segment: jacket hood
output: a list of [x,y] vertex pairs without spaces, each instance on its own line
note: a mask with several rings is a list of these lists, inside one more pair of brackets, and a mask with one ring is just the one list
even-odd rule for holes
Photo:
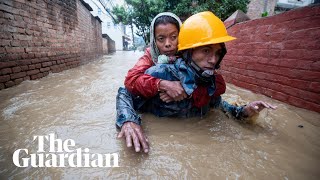
[[181,26],[181,21],[178,16],[170,12],[162,12],[164,13],[159,13],[152,21],[150,27],[150,49],[152,60],[156,65],[158,57],[160,54],[158,47],[157,47],[154,35],[154,26],[156,19],[162,16],[169,16],[175,19],[179,24],[179,29]]

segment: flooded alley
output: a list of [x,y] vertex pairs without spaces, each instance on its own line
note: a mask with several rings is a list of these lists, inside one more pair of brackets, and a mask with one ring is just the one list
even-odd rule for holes
[[[126,148],[124,141],[116,138],[118,132],[115,126],[115,101],[118,88],[123,85],[124,78],[129,68],[133,67],[142,52],[124,51],[119,51],[112,55],[108,55],[82,66],[67,70],[60,73],[54,73],[40,79],[32,81],[24,81],[20,85],[6,89],[0,90],[0,179],[60,179],[229,179],[272,179],[295,180],[303,179],[314,180],[319,179],[320,151],[320,114],[310,111],[294,107],[258,94],[228,84],[227,91],[223,98],[231,103],[244,104],[254,100],[262,100],[278,106],[277,110],[263,110],[257,118],[250,124],[239,123],[219,110],[213,110],[203,118],[178,119],[174,118],[159,118],[149,114],[141,114],[144,129],[150,141],[150,154],[135,153],[133,149]],[[39,135],[46,135],[53,133],[61,140],[71,139],[75,140],[75,148],[89,148],[90,152],[103,154],[112,153],[119,153],[119,167],[93,168],[80,168],[64,167],[52,168],[17,167],[13,164],[12,155],[16,149],[27,149],[31,152],[36,152],[37,144],[32,137]]]

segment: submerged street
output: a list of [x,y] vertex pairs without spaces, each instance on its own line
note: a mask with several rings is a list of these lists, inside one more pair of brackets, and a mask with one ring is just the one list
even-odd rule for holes
[[[278,110],[264,110],[249,124],[240,123],[218,110],[213,110],[203,118],[180,119],[172,118],[159,118],[149,114],[142,114],[143,127],[150,142],[150,154],[135,153],[133,149],[126,148],[124,141],[116,138],[117,132],[115,125],[116,111],[115,106],[118,87],[123,86],[124,78],[128,71],[144,53],[129,51],[119,51],[114,54],[105,56],[88,64],[58,73],[54,73],[44,78],[32,81],[24,81],[20,85],[0,91],[0,179],[21,179],[26,177],[44,179],[101,179],[105,178],[118,179],[248,179],[318,179],[320,175],[318,168],[320,160],[320,114],[291,106],[258,94],[228,84],[227,91],[223,98],[231,103],[242,104],[255,100],[262,100],[278,106]],[[91,153],[103,154],[114,153],[119,153],[119,167],[95,168],[76,168],[68,167],[50,168],[16,167],[12,161],[12,154],[18,149],[28,149],[30,153],[37,151],[38,143],[32,140],[34,136],[43,136],[53,133],[61,140],[71,139],[75,141],[75,148],[89,148]]]

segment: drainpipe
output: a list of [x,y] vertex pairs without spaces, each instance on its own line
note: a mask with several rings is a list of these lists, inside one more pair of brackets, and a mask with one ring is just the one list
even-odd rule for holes
[[268,0],[264,0],[264,7],[263,12],[267,12],[267,8]]

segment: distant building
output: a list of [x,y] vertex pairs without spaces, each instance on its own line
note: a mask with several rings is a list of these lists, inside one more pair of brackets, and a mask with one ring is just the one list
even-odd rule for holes
[[[127,49],[129,44],[132,44],[131,36],[129,36],[126,32],[129,27],[122,24],[114,24],[113,18],[111,12],[113,7],[117,5],[124,5],[124,0],[116,0],[118,1],[107,0],[103,1],[104,5],[104,6],[97,0],[83,0],[87,3],[92,7],[93,11],[91,12],[93,16],[98,16],[102,21],[102,34],[108,34],[111,39],[115,41],[115,46],[116,50],[125,50]],[[103,7],[105,6],[108,10],[109,12]]]
[[268,16],[270,16],[276,14],[292,9],[300,7],[307,6],[318,1],[319,0],[251,0],[248,6],[247,14],[250,19],[254,19],[261,18],[262,14],[266,12]]
[[288,10],[300,7],[307,6],[315,2],[313,1],[315,0],[278,0],[276,5],[276,9],[281,11],[282,10]]

